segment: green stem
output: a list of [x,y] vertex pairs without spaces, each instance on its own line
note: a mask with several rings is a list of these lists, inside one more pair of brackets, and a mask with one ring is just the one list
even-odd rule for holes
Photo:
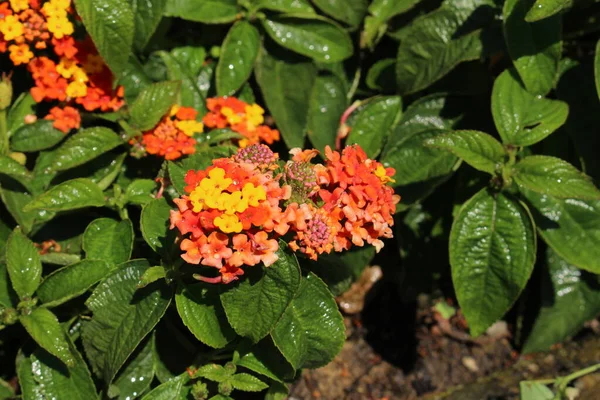
[[0,155],[8,154],[9,147],[8,136],[8,131],[6,113],[7,113],[6,109],[0,111]]
[[600,363],[599,363],[575,372],[567,376],[558,379],[557,386],[560,392],[564,391],[569,383],[574,380],[596,371],[600,369]]

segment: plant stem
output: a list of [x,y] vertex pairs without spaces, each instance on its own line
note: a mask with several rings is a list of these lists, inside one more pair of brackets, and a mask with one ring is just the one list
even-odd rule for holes
[[8,132],[6,114],[7,113],[6,109],[0,111],[0,155],[8,154],[9,147],[8,136]]

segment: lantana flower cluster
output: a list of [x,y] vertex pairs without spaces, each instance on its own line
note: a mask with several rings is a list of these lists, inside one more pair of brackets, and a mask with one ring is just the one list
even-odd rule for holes
[[147,153],[163,157],[167,160],[179,159],[182,155],[194,154],[195,150],[196,140],[193,138],[194,134],[203,132],[203,123],[196,121],[197,111],[193,108],[174,105],[166,116],[152,129],[143,133],[141,143]]
[[203,118],[203,122],[207,128],[216,128],[218,129],[229,128],[243,136],[244,138],[239,140],[238,146],[242,148],[262,142],[272,144],[280,139],[279,131],[264,124],[264,109],[257,104],[249,104],[241,100],[234,97],[207,98],[207,107],[209,111]]
[[36,102],[49,101],[58,101],[59,105],[52,108],[45,118],[54,121],[54,127],[66,133],[71,129],[80,127],[81,119],[77,105],[81,106],[88,111],[117,111],[123,104],[123,87],[112,90],[113,76],[98,53],[89,36],[77,42],[74,38],[76,16],[70,0],[11,0],[0,4],[0,52],[9,52],[9,57],[15,66],[26,65],[34,80],[34,86],[31,90],[31,95]]
[[324,164],[312,164],[311,159],[318,153],[314,150],[307,151],[293,150],[293,159],[284,164],[278,161],[278,155],[262,144],[255,144],[238,150],[237,154],[229,158],[216,159],[208,169],[187,172],[185,194],[176,200],[177,209],[170,212],[171,229],[179,230],[182,257],[187,263],[215,267],[218,271],[215,277],[196,275],[197,279],[215,283],[229,283],[243,275],[245,266],[251,267],[261,263],[268,267],[278,260],[279,238],[288,242],[291,249],[315,261],[320,254],[347,250],[354,246],[374,245],[378,252],[383,246],[382,238],[392,238],[393,215],[400,198],[388,184],[395,171],[367,158],[363,150],[357,146],[346,147],[341,153],[326,148]]

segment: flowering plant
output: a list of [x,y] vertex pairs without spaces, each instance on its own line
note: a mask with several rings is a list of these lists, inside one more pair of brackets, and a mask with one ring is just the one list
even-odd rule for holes
[[[369,264],[380,264],[394,297],[385,304],[415,304],[419,293],[455,299],[461,310],[461,325],[477,337],[499,319],[519,317],[512,330],[524,352],[542,350],[572,334],[600,311],[596,274],[600,273],[600,194],[594,182],[600,178],[592,137],[598,106],[595,80],[600,76],[600,56],[589,44],[596,25],[581,19],[590,4],[540,0],[389,1],[273,0],[0,0],[0,363],[0,398],[225,399],[255,396],[283,400],[306,368],[319,368],[331,362],[344,346],[346,325],[335,298],[350,288]],[[362,325],[357,315],[345,322]]]

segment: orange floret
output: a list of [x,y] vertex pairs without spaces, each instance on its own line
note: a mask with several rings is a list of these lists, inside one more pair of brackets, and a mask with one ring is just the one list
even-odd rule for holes
[[57,107],[53,107],[48,115],[43,119],[49,120],[53,120],[53,127],[67,134],[71,129],[78,129],[81,124],[81,118],[78,110],[69,106],[67,106],[63,108]]

